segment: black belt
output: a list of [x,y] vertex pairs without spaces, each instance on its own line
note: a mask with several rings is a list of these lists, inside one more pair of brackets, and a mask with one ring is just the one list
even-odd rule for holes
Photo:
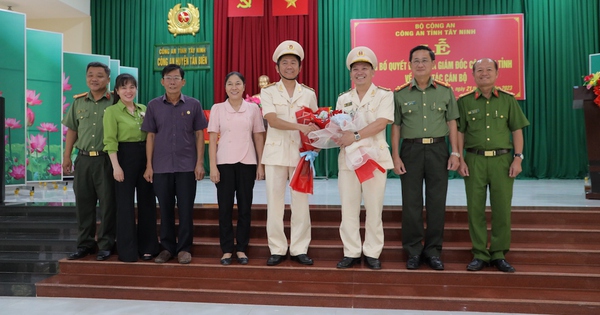
[[469,148],[466,151],[474,154],[486,156],[486,157],[497,156],[509,153],[513,150],[509,149],[489,150],[480,150]]
[[79,154],[86,156],[94,157],[97,156],[102,156],[107,154],[106,152],[102,151],[87,151],[79,149]]
[[436,138],[420,138],[406,139],[402,140],[407,143],[414,143],[427,144],[431,144],[441,142],[445,142],[445,137],[438,137]]

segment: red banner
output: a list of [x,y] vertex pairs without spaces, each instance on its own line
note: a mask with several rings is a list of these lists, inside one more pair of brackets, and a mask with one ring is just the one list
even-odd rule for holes
[[351,20],[351,47],[366,46],[374,51],[378,59],[377,74],[373,79],[375,84],[394,89],[412,79],[409,57],[410,49],[419,45],[426,45],[436,53],[436,65],[432,72],[434,78],[451,84],[456,96],[475,89],[475,84],[472,74],[472,66],[479,59],[488,57],[497,60],[499,67],[499,76],[495,85],[514,94],[518,100],[525,100],[524,63],[523,14],[508,14],[504,15],[457,16],[449,17],[374,19]]
[[272,12],[273,16],[279,16],[300,15],[308,15],[308,0],[272,0]]
[[228,0],[228,17],[237,17],[260,16],[260,17],[264,16],[264,0]]

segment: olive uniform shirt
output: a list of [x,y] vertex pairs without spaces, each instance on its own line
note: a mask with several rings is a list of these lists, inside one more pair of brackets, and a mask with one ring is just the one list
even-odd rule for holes
[[91,92],[74,95],[75,100],[67,113],[63,119],[62,124],[77,133],[77,139],[73,147],[86,151],[101,151],[104,149],[103,136],[103,119],[106,109],[112,105],[112,101],[111,94],[107,92],[100,100],[95,101]]
[[512,132],[523,128],[529,125],[529,122],[522,111],[514,96],[510,93],[494,87],[491,98],[489,100],[482,96],[481,90],[477,89],[469,93],[461,95],[458,101],[460,114],[460,118],[458,122],[458,130],[462,133],[464,133],[465,149],[489,150],[506,149],[512,149],[511,136]]
[[141,104],[134,104],[134,113],[132,114],[129,112],[125,104],[120,100],[115,104],[106,109],[103,121],[104,127],[104,151],[110,153],[114,153],[118,151],[118,146],[119,142],[141,142],[146,140],[147,132],[141,130],[141,126],[146,110],[146,106]]
[[449,134],[449,130],[447,122],[458,118],[459,114],[456,100],[452,90],[449,84],[430,78],[429,84],[423,91],[418,87],[417,83],[414,79],[396,89],[394,96],[395,109],[394,116],[395,116],[394,125],[401,125],[401,135],[404,139],[445,137]]

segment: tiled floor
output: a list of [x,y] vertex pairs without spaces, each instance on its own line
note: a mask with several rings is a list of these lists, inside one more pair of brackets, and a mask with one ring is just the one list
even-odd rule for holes
[[[385,315],[398,314],[404,315],[455,314],[479,314],[470,312],[437,312],[405,310],[378,310],[276,306],[164,302],[155,301],[49,298],[0,297],[0,314],[26,314],[31,315],[46,314],[50,315],[101,314],[105,315],[128,314],[211,314],[234,315],[309,314]],[[581,207],[600,207],[600,200],[585,200],[583,180],[517,180],[514,188],[513,205],[518,206]],[[6,203],[41,202],[51,202],[55,203],[74,202],[74,196],[69,183],[66,192],[61,188],[65,185],[61,183],[56,190],[53,184],[41,185],[37,184],[21,187],[19,195],[14,194],[15,187],[7,187],[6,192]],[[321,204],[334,205],[340,203],[336,179],[323,180],[315,180],[314,194],[310,198],[311,204]],[[463,180],[450,180],[448,192],[447,205],[466,205]],[[214,185],[206,179],[198,183],[196,202],[206,204],[216,204],[216,191]],[[400,179],[390,179],[387,184],[384,204],[389,205],[401,205]],[[255,185],[254,204],[266,204],[265,186],[263,181]],[[35,188],[33,196],[28,195],[31,187]],[[289,192],[285,198],[289,203]]]
[[[600,206],[600,200],[585,200],[583,180],[517,180],[514,187],[513,206],[549,206],[572,207]],[[21,187],[18,196],[14,192],[17,187],[6,187],[6,203],[43,202],[61,203],[66,202],[75,202],[70,181],[67,185],[67,190],[63,190],[65,183],[59,183],[56,189],[53,183],[48,183],[44,186],[37,183]],[[314,194],[308,198],[311,204],[328,205],[340,205],[337,179],[316,179],[314,183]],[[197,183],[197,190],[196,203],[209,204],[217,204],[216,187],[207,178]],[[462,179],[454,179],[449,181],[447,205],[456,206],[466,205],[466,199],[464,189],[464,183]],[[384,201],[384,205],[400,205],[402,201],[400,179],[388,179]],[[257,181],[254,190],[254,204],[266,204],[266,190],[264,181]],[[289,189],[286,194],[286,202],[289,203]],[[30,196],[30,189],[34,187],[34,195]]]

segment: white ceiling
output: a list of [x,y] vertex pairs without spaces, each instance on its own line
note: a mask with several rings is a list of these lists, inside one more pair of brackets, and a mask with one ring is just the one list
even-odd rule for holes
[[27,19],[42,19],[65,18],[79,18],[89,16],[90,7],[89,0],[0,0],[0,9],[8,10],[9,5],[13,11],[25,13]]

